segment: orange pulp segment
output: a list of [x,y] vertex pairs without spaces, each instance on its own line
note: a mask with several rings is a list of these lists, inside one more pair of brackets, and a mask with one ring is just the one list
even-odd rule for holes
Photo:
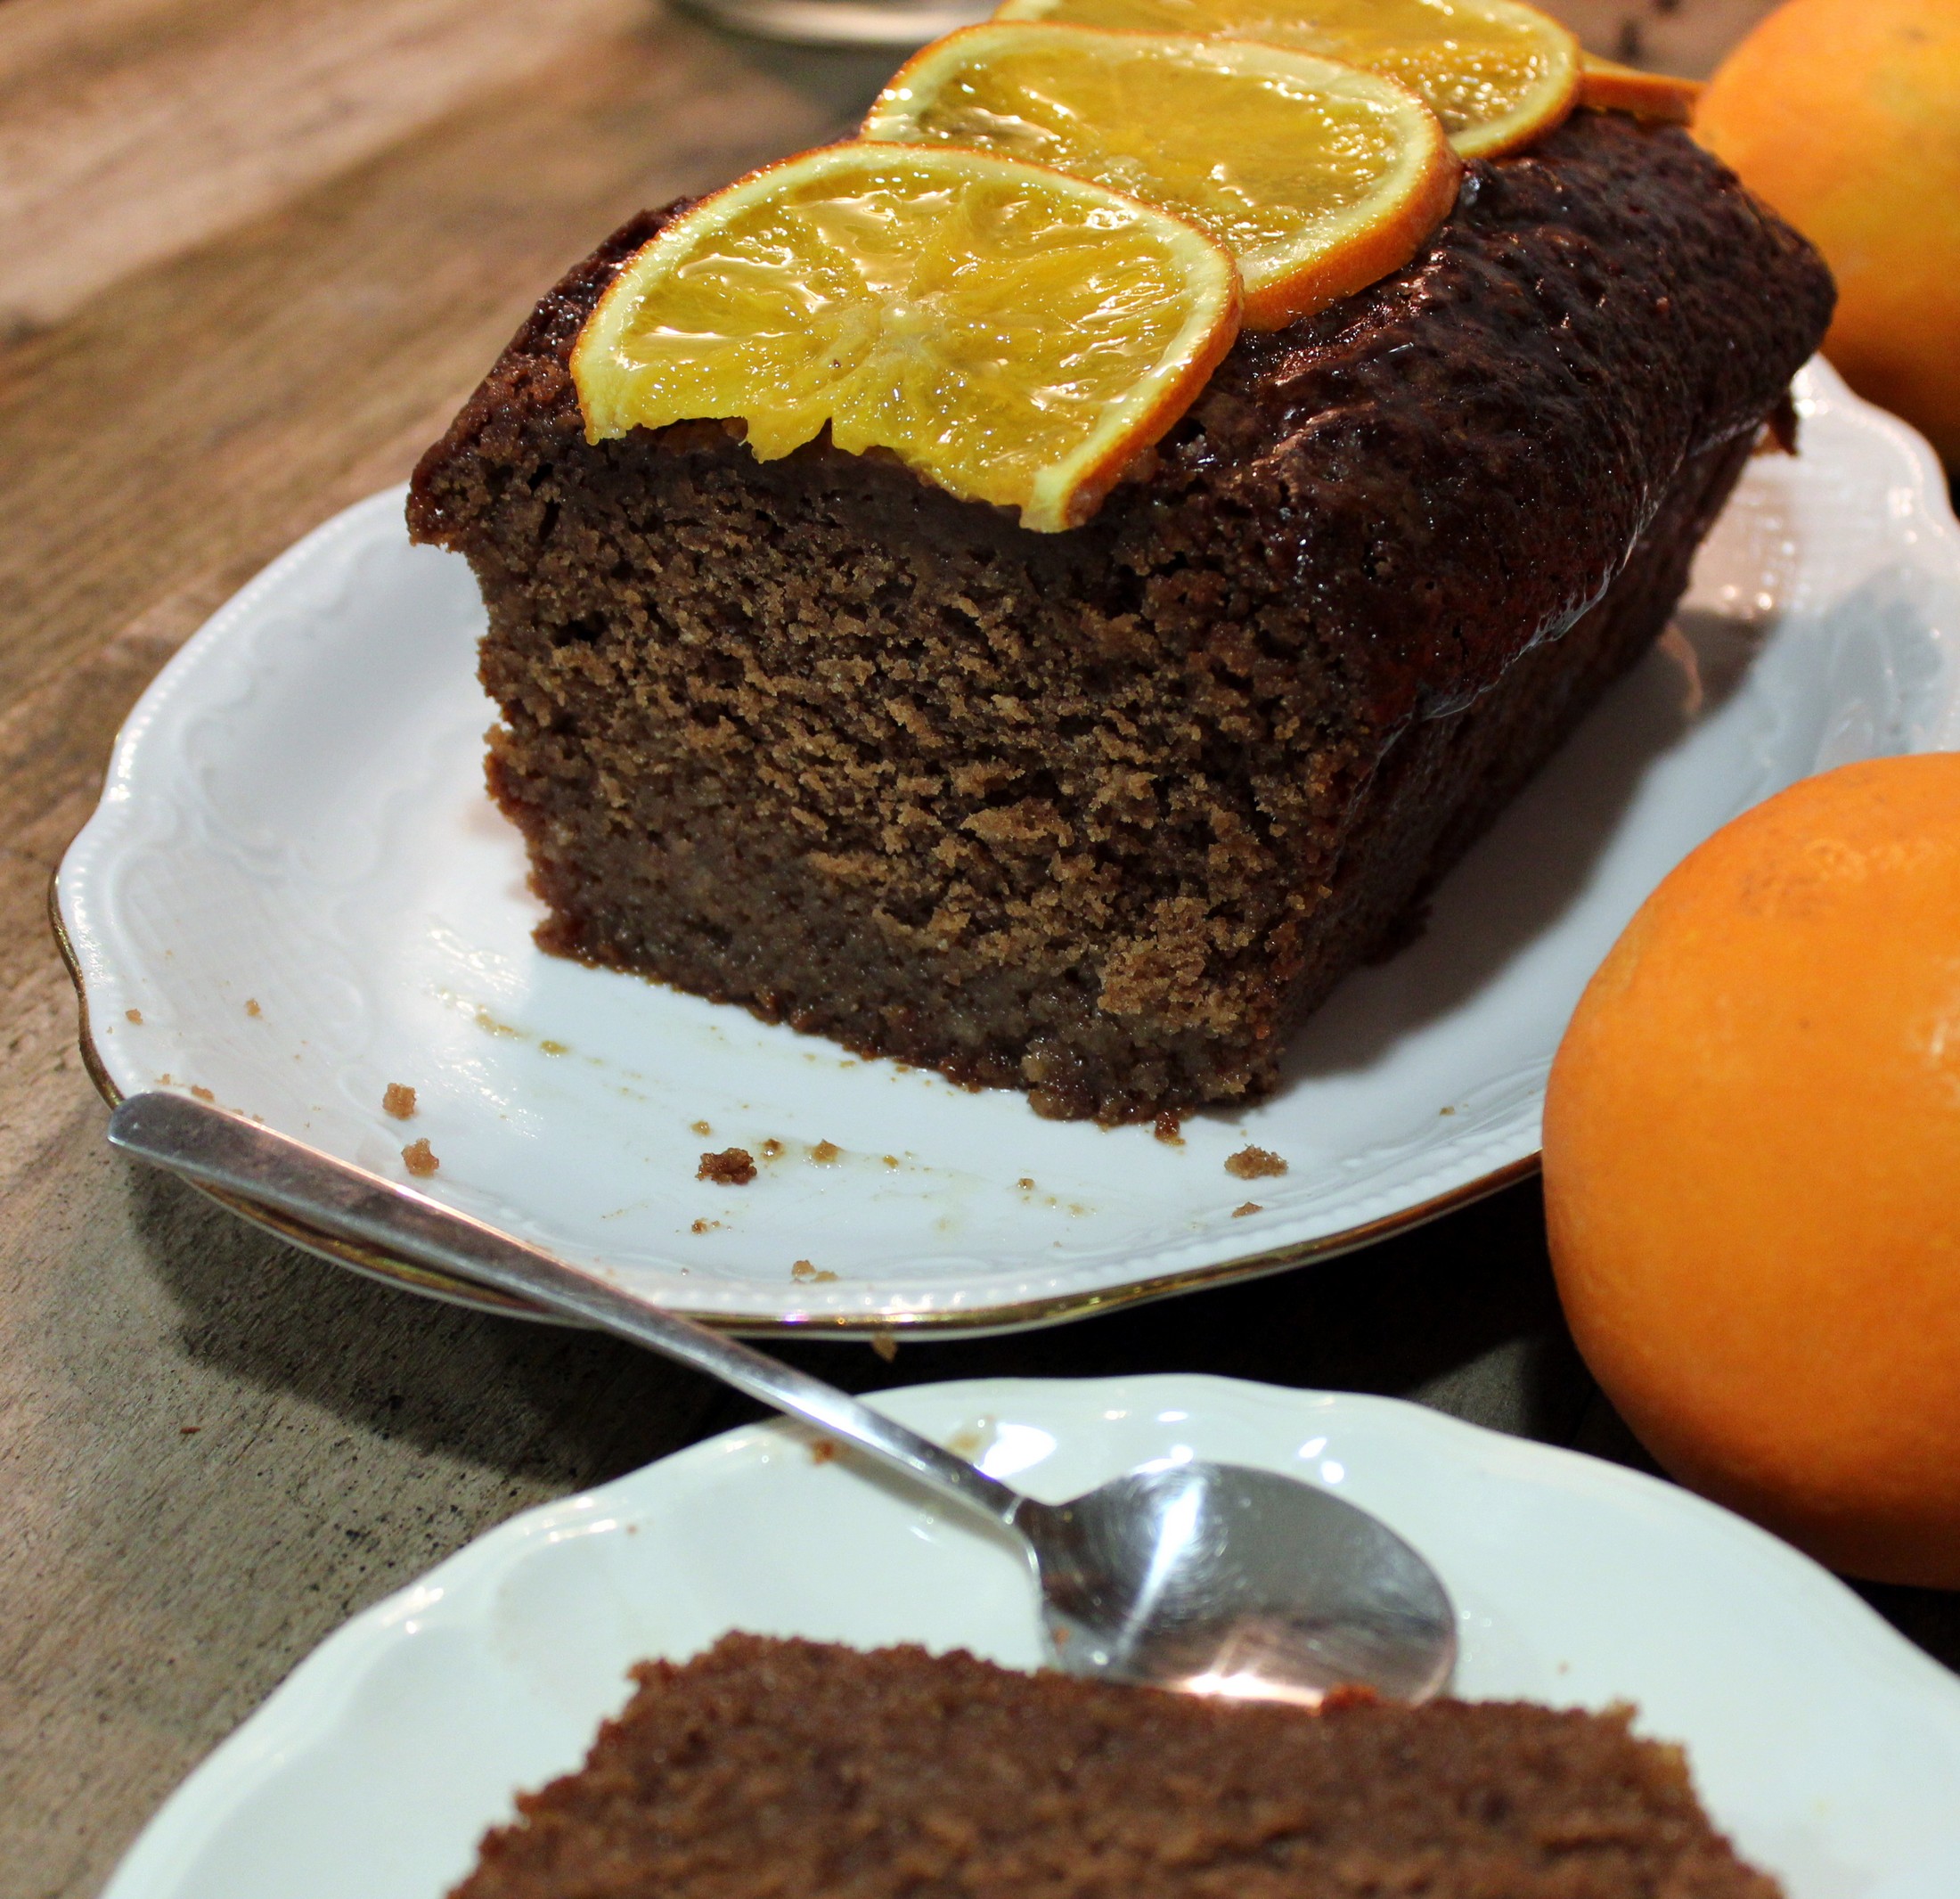
[[1231,256],[1202,231],[1161,209],[1061,173],[962,149],[853,143],[821,149],[764,168],[696,205],[629,258],[581,332],[570,365],[591,442],[690,419],[740,419],[758,459],[780,458],[823,432],[847,452],[884,449],[959,497],[1018,509],[1025,528],[1055,532],[1084,520],[1128,463],[1187,408],[1237,333],[1241,289]]
[[1402,85],[1343,62],[1260,44],[999,21],[964,29],[929,45],[898,71],[862,127],[864,138],[963,146],[1048,165],[1145,199],[1205,228],[1237,257],[1244,283],[1245,324],[1274,329],[1328,305],[1404,264],[1454,204],[1461,168],[1435,115]]
[[1702,88],[1698,81],[1653,73],[1587,53],[1582,57],[1578,104],[1596,110],[1623,111],[1648,120],[1685,125],[1690,122]]
[[1574,35],[1546,14],[1514,0],[1005,0],[993,19],[1046,21],[1157,33],[1187,33],[1290,47],[1349,61],[1401,81],[1433,107],[1462,157],[1493,157],[1531,143],[1567,117],[1579,94],[1580,50]]

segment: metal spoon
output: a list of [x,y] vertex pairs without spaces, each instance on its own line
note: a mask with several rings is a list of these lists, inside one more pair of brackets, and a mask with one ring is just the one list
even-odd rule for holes
[[116,1147],[206,1185],[279,1209],[340,1236],[384,1247],[607,1329],[690,1365],[869,1453],[1021,1537],[1033,1567],[1051,1658],[1060,1669],[1194,1692],[1313,1703],[1336,1685],[1360,1684],[1402,1700],[1423,1700],[1445,1685],[1455,1659],[1455,1614],[1441,1582],[1416,1551],[1373,1517],[1330,1494],[1272,1472],[1199,1461],[1153,1463],[1055,1506],[1027,1497],[868,1405],[731,1337],[655,1306],[604,1274],[551,1256],[436,1201],[216,1108],[169,1093],[131,1096],[111,1116],[109,1138]]

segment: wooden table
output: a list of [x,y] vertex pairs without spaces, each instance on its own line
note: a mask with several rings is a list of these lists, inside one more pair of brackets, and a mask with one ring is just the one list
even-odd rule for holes
[[[740,1402],[612,1343],[423,1304],[280,1247],[178,1188],[113,1160],[74,1045],[74,1005],[44,921],[48,875],[93,803],[114,729],[143,685],[211,610],[290,541],[352,499],[404,476],[545,282],[625,214],[832,135],[863,107],[891,61],[744,44],[634,0],[0,0],[0,813],[7,862],[0,969],[10,1003],[0,1159],[0,1896],[92,1894],[156,1803],[333,1626],[515,1510],[629,1469],[744,1417]],[[1069,1375],[1175,1368],[1402,1394],[1499,1428],[1638,1460],[1570,1346],[1549,1286],[1535,1187],[1520,1187],[1416,1234],[1293,1277],[1031,1337],[904,1347],[890,1367],[861,1346],[807,1346],[799,1356],[855,1387],[1008,1371]],[[1762,6],[1753,0],[1636,0],[1571,11],[1596,45],[1694,70]],[[1960,1664],[1953,1600],[1891,1590],[1873,1596],[1915,1639]]]

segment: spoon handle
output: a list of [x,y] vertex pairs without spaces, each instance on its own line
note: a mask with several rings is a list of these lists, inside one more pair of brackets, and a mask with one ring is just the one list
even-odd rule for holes
[[573,1265],[421,1194],[217,1108],[174,1093],[150,1092],[129,1096],[111,1114],[108,1138],[115,1147],[190,1179],[295,1216],[335,1235],[396,1250],[600,1327],[694,1368],[903,1470],[933,1489],[1010,1527],[1025,1500],[1018,1493],[855,1398],[730,1336],[655,1306],[598,1270]]

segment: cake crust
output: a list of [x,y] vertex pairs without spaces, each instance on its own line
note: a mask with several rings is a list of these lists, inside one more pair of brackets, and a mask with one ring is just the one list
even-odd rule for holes
[[1777,1899],[1776,1883],[1744,1864],[1701,1813],[1680,1750],[1632,1736],[1626,1710],[1603,1715],[1515,1703],[1435,1702],[1420,1708],[1344,1698],[1319,1714],[1002,1669],[962,1653],[935,1658],[914,1647],[874,1651],[735,1634],[687,1665],[643,1664],[632,1703],[601,1731],[583,1769],[519,1800],[517,1822],[491,1831],[455,1899]]
[[631,222],[546,298],[415,477],[412,532],[470,557],[490,611],[481,673],[505,720],[492,743],[491,789],[527,836],[548,948],[641,971],[972,1083],[1027,1088],[1040,1111],[1115,1121],[1255,1097],[1273,1086],[1286,1034],[1395,925],[1665,622],[1698,541],[1830,313],[1830,281],[1812,252],[1677,130],[1585,111],[1524,155],[1471,167],[1454,215],[1405,270],[1288,331],[1243,336],[1193,410],[1081,529],[1048,536],[930,487],[889,460],[810,447],[758,464],[730,426],[693,423],[588,446],[566,362],[578,328],[621,261],[678,208]]

